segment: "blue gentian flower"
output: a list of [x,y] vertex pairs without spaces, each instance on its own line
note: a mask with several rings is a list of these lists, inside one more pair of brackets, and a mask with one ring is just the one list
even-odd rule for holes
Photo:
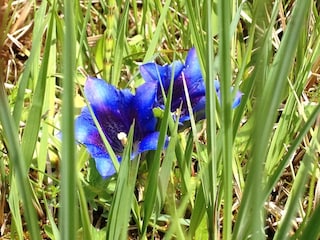
[[[188,91],[191,104],[196,121],[198,121],[205,118],[205,85],[200,66],[199,60],[198,60],[195,48],[191,48],[188,54],[184,65],[181,61],[174,61],[173,64],[161,66],[153,62],[147,63],[140,66],[140,73],[146,82],[157,82],[158,86],[157,91],[157,100],[154,106],[157,107],[164,108],[163,93],[167,94],[170,84],[171,79],[173,78],[173,95],[171,105],[171,111],[174,112],[182,105],[181,111],[181,115],[179,120],[180,124],[190,120],[190,117],[186,101],[183,79],[185,80]],[[234,100],[232,108],[234,108],[240,104],[242,93],[238,92]],[[220,83],[215,79],[215,86],[218,98],[220,102]]]
[[[154,150],[157,148],[159,132],[156,132],[156,119],[153,114],[153,106],[156,96],[156,84],[151,82],[146,83],[137,88],[134,96],[129,89],[120,90],[100,79],[88,77],[84,87],[84,93],[106,137],[117,157],[119,162],[121,161],[121,155],[123,151],[126,137],[134,120],[135,122],[134,134],[133,139],[134,147],[132,157],[133,158],[138,154],[150,150]],[[111,176],[116,172],[110,157],[106,150],[104,144],[88,108],[84,107],[81,112],[80,116],[75,121],[76,140],[86,146],[88,151],[95,160],[96,167],[100,175],[104,178]]]

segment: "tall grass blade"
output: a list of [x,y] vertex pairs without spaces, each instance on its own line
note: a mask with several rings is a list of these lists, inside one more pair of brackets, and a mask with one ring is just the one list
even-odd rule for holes
[[286,154],[283,158],[276,170],[275,170],[271,176],[270,175],[266,184],[264,197],[266,199],[268,195],[269,195],[276,183],[279,179],[283,171],[283,170],[288,164],[290,160],[299,146],[303,140],[303,139],[308,133],[310,129],[310,128],[314,123],[317,117],[319,116],[320,112],[320,105],[318,105],[309,117],[307,121],[304,125],[300,130],[299,134],[297,135],[295,140],[291,143],[291,146]]
[[59,220],[61,231],[61,239],[74,239],[75,237],[77,221],[76,212],[77,208],[76,201],[76,179],[77,175],[75,157],[75,147],[74,124],[74,103],[73,99],[74,89],[75,67],[76,60],[75,49],[76,44],[75,31],[75,21],[74,17],[75,1],[71,0],[65,0],[64,3],[65,30],[63,42],[63,80],[62,129],[61,181],[61,194],[60,203]]
[[28,229],[30,233],[31,238],[37,240],[37,239],[41,240],[38,222],[33,204],[30,183],[27,173],[25,160],[19,142],[18,132],[15,126],[14,121],[9,110],[8,102],[6,94],[2,84],[0,87],[0,102],[1,106],[0,111],[0,121],[3,128],[4,133],[4,137],[7,143],[9,157],[13,173],[13,177],[15,177],[17,181],[18,188],[21,198],[24,209],[24,214],[27,224]]
[[232,8],[230,0],[220,0],[218,3],[218,19],[220,24],[219,27],[219,66],[221,77],[221,88],[222,116],[221,121],[222,139],[223,145],[222,149],[223,179],[224,188],[223,221],[223,239],[231,239],[232,209],[231,211],[233,197],[232,182],[233,178],[232,177],[232,144],[233,139],[232,132],[232,109],[230,89],[231,87],[231,58],[230,51],[231,45],[230,28],[232,13],[231,14]]
[[22,149],[28,168],[31,163],[35,148],[38,141],[38,137],[42,116],[41,118],[46,90],[47,80],[50,56],[52,53],[52,49],[51,49],[53,38],[52,39],[55,23],[55,18],[53,13],[48,15],[49,21],[43,58],[36,84],[34,95],[32,99],[32,103],[26,124],[24,132],[22,139]]
[[141,157],[139,156],[132,161],[130,160],[131,156],[131,152],[133,139],[134,122],[130,129],[128,136],[128,141],[126,144],[123,154],[118,177],[117,182],[116,188],[113,199],[111,204],[111,208],[108,215],[108,221],[106,233],[106,239],[122,239],[124,240],[128,238],[127,234],[128,230],[128,225],[132,203],[134,196],[134,189],[137,175],[139,159]]
[[[170,84],[167,96],[166,97],[164,114],[161,123],[160,128],[160,132],[157,149],[153,155],[153,160],[151,165],[149,168],[149,172],[147,181],[148,183],[145,196],[148,196],[144,204],[144,220],[142,228],[142,233],[143,239],[146,235],[147,229],[151,215],[154,210],[156,211],[156,215],[159,213],[160,209],[155,209],[155,205],[156,201],[158,185],[158,179],[160,166],[161,154],[163,148],[165,144],[168,126],[169,124],[169,119],[171,116],[171,105],[173,85],[173,78],[174,74],[172,74],[172,78]],[[171,71],[174,72],[174,65]]]
[[25,95],[25,91],[28,85],[30,77],[30,74],[38,75],[38,68],[40,56],[41,49],[40,48],[44,30],[47,24],[47,21],[44,21],[47,8],[47,1],[42,1],[40,6],[36,12],[35,15],[33,35],[33,39],[30,54],[24,70],[20,79],[19,87],[17,95],[13,112],[13,117],[17,128],[21,119],[21,116],[24,105]]
[[[311,240],[315,240],[319,239],[320,235],[319,221],[320,215],[320,205],[317,205],[311,216],[308,220],[302,231],[301,235],[294,239],[304,240],[306,239]],[[292,240],[295,238],[291,238]]]
[[112,74],[112,83],[113,85],[117,85],[120,79],[121,69],[123,61],[123,57],[125,49],[126,43],[126,34],[128,23],[127,25],[128,20],[129,10],[129,1],[127,1],[125,5],[125,7],[122,13],[121,14],[121,19],[119,23],[117,37],[115,45],[114,56],[114,64]]
[[318,141],[317,137],[315,137],[315,132],[314,132],[312,140],[310,144],[311,146],[307,149],[299,168],[298,172],[296,176],[289,196],[284,210],[284,214],[279,224],[279,227],[274,237],[275,240],[285,239],[289,237],[289,231],[292,226],[293,221],[296,216],[297,211],[299,207],[300,198],[305,190],[308,178],[306,177],[311,170],[312,166],[312,163],[316,162],[316,152],[315,141]]
[[165,3],[164,7],[162,8],[160,17],[153,35],[152,40],[149,45],[146,53],[144,58],[144,62],[151,59],[156,49],[156,47],[158,43],[161,36],[161,31],[163,27],[164,22],[170,6],[171,0],[166,0]]

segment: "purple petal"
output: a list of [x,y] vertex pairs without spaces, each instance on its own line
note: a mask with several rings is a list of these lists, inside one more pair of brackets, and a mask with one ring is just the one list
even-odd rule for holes
[[184,80],[185,80],[192,105],[196,104],[197,100],[195,100],[205,96],[205,88],[204,81],[202,76],[199,62],[194,47],[189,52],[186,59],[185,67],[180,75],[175,79],[173,91],[173,98],[171,106],[171,110],[174,111],[180,106],[181,102],[183,103],[181,121],[189,119],[186,102],[186,99],[184,87]]
[[197,100],[197,102],[193,107],[194,114],[195,116],[195,120],[198,121],[199,121],[205,118],[205,108],[206,100],[205,96],[201,97]]
[[136,127],[135,132],[135,136],[138,134],[142,136],[143,136],[151,132],[155,131],[156,123],[156,119],[154,116],[153,111],[153,107],[156,100],[156,96],[157,84],[154,82],[146,82],[146,83],[142,85],[136,89],[136,94],[134,100],[134,106],[136,117],[135,115],[136,121],[135,123]]
[[203,78],[202,76],[200,64],[197,56],[195,48],[191,48],[188,53],[185,64],[185,68],[184,72],[186,80],[189,81],[189,80],[194,82],[197,81],[202,81],[203,83]]
[[[102,129],[110,144],[113,148],[116,153],[122,153],[123,147],[121,143],[117,137],[117,134],[121,132],[128,133],[131,125],[135,116],[134,111],[132,107],[134,103],[134,95],[128,90],[130,89],[119,90],[115,87],[103,81],[105,80],[89,77],[88,78],[85,85],[85,94]],[[93,123],[90,125],[94,125]],[[100,142],[102,142],[100,138]]]
[[[104,144],[97,128],[87,107],[84,107],[80,115],[75,122],[75,130],[76,140],[81,143],[86,145],[95,145],[100,147],[104,149]],[[115,152],[118,153],[122,152],[123,146],[117,136],[118,133],[123,132],[127,133],[130,126],[129,123],[123,122],[125,120],[120,118],[115,118],[111,113],[109,114],[107,113],[97,115],[96,116],[104,134]]]
[[170,83],[172,71],[174,70],[174,78],[176,78],[181,72],[183,68],[183,64],[179,61],[174,61],[171,65],[167,65],[161,66],[155,63],[147,63],[140,66],[140,72],[145,81],[155,81],[159,83],[161,82],[164,86],[165,90],[169,82]]
[[156,64],[156,63],[150,62],[152,63],[147,63],[140,66],[140,71],[141,75],[145,81],[159,81],[164,78],[167,77],[167,73],[168,65],[162,66]]
[[[109,155],[106,151],[104,147],[100,147],[97,145],[91,144],[87,144],[85,145],[87,149],[87,150],[95,161],[97,170],[102,177],[105,178],[109,177],[116,173],[116,171],[113,164],[111,159]],[[117,156],[119,162],[121,161],[121,157],[119,156]]]
[[162,80],[163,87],[166,92],[169,90],[171,79],[172,81],[172,72],[174,72],[173,80],[175,84],[177,78],[180,76],[182,71],[183,71],[184,67],[183,63],[179,61],[174,61],[168,66],[167,73],[167,77],[163,79]]
[[75,124],[75,136],[76,140],[83,144],[92,144],[101,146],[102,144],[101,138],[97,129],[94,123],[89,111],[87,107],[84,107],[82,111],[80,116],[76,119]]
[[136,153],[136,154],[144,152],[150,150],[156,150],[158,145],[159,134],[161,134],[158,132],[153,132],[145,137],[139,142],[138,147]]
[[215,89],[217,93],[220,91],[220,82],[218,80],[214,80]]
[[93,109],[97,116],[102,113],[115,114],[124,114],[120,111],[127,111],[132,102],[133,98],[133,94],[127,89],[123,90],[119,90],[115,87],[105,82],[104,80],[91,77],[88,77],[84,87],[85,94]]
[[[104,179],[113,175],[117,172],[116,171],[113,164],[111,158],[110,160],[109,155],[108,155],[104,157],[95,158],[96,168],[99,173]],[[117,160],[120,161],[120,159]]]
[[241,100],[243,93],[239,91],[237,91],[235,98],[232,105],[232,108],[235,108],[240,105]]

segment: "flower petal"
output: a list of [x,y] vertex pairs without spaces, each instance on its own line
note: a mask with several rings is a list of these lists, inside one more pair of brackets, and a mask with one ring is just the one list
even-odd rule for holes
[[243,93],[239,91],[237,91],[237,92],[232,105],[232,108],[235,108],[240,105],[241,100]]
[[93,144],[101,146],[102,143],[101,138],[92,118],[89,111],[87,107],[84,107],[82,111],[80,116],[76,119],[75,124],[75,137],[77,141],[83,144]]
[[123,111],[127,111],[132,102],[133,98],[133,94],[128,90],[130,89],[119,90],[114,86],[107,83],[103,80],[98,78],[88,77],[84,87],[85,94],[93,109],[98,118],[99,114],[108,112],[114,114],[123,114],[122,110]]
[[180,61],[174,61],[168,66],[167,73],[167,77],[162,79],[162,81],[163,87],[166,93],[168,92],[170,85],[170,84],[172,77],[172,73],[174,72],[173,80],[175,84],[176,81],[175,80],[180,76],[182,71],[183,71],[184,67],[183,63]]
[[202,76],[200,64],[199,62],[195,48],[191,48],[189,51],[186,59],[184,72],[186,80],[190,80],[194,83],[195,81],[199,81],[203,82],[203,78]]
[[[121,153],[123,149],[123,146],[117,136],[120,132],[128,133],[134,118],[134,109],[132,108],[134,99],[134,95],[128,90],[130,89],[119,90],[115,87],[105,82],[104,80],[91,77],[88,77],[87,81],[85,85],[85,94],[90,104],[97,119],[100,124],[103,131],[113,149],[117,153]],[[94,125],[93,123],[90,125]]]
[[215,79],[214,81],[215,89],[217,93],[220,91],[220,82],[219,81]]
[[168,65],[162,66],[155,64],[157,63],[151,62],[149,63],[147,63],[140,66],[140,73],[144,80],[147,81],[158,81],[166,77]]
[[[179,61],[174,61],[171,65],[167,65],[161,66],[153,62],[144,64],[140,66],[140,72],[145,81],[155,81],[159,83],[161,82],[163,85],[168,85],[168,79],[170,84],[172,69],[173,67],[174,69],[174,78],[175,78],[179,75],[183,68],[183,64]],[[163,87],[166,88],[165,86]]]
[[205,88],[204,81],[202,76],[199,62],[194,47],[188,53],[186,61],[185,66],[182,72],[175,80],[173,90],[173,98],[171,106],[171,111],[175,111],[180,105],[182,102],[182,110],[181,123],[185,119],[190,119],[188,115],[185,92],[184,87],[184,80],[187,86],[188,92],[192,105],[196,105],[197,103],[196,99],[198,99],[205,96]]
[[[97,145],[93,144],[85,144],[86,147],[91,156],[95,161],[97,170],[102,177],[105,178],[109,177],[116,173],[116,171],[113,164],[111,159],[109,155],[106,151],[104,147],[101,147]],[[119,156],[117,156],[119,162],[121,161],[121,157]]]
[[[116,171],[112,162],[108,154],[108,156],[96,158],[94,159],[96,164],[96,168],[99,173],[104,179],[113,175],[117,172]],[[120,161],[120,159],[117,160]]]
[[158,145],[158,141],[160,133],[158,132],[153,132],[145,137],[139,142],[138,147],[136,153],[136,154],[144,152],[150,150],[156,150]]
[[193,107],[194,114],[195,116],[195,120],[196,122],[201,120],[205,118],[205,108],[206,100],[205,96],[203,96],[198,99],[197,98],[197,102]]
[[[99,147],[105,149],[104,144],[97,128],[87,107],[84,107],[80,115],[75,122],[75,135],[77,141],[85,145],[95,145]],[[130,126],[128,124],[130,123],[123,123],[124,119],[118,117],[118,118],[114,116],[110,113],[106,112],[107,113],[96,115],[96,116],[104,134],[107,139],[115,152],[116,153],[121,153],[123,149],[123,146],[117,136],[121,132],[127,133]]]
[[147,82],[137,88],[133,106],[135,111],[135,120],[136,118],[135,127],[135,140],[140,138],[151,132],[155,132],[156,122],[156,118],[154,117],[153,110],[154,103],[156,100],[156,96],[157,84],[154,82]]

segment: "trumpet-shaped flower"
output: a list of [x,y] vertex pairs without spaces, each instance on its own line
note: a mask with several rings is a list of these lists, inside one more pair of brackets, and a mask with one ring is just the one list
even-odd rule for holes
[[[100,79],[88,77],[84,87],[84,93],[103,132],[106,138],[110,144],[120,163],[125,143],[126,137],[134,120],[135,122],[133,141],[134,147],[132,158],[138,154],[150,150],[155,150],[157,147],[159,133],[155,131],[156,125],[156,118],[154,117],[152,108],[156,97],[156,84],[151,82],[145,83],[136,89],[136,93],[134,96],[128,89],[120,90]],[[76,137],[77,141],[85,145],[88,151],[95,160],[97,170],[103,178],[109,177],[115,173],[115,169],[94,121],[88,107],[84,107],[80,115],[76,120],[75,125]]]
[[[173,64],[161,66],[153,62],[147,63],[140,66],[140,71],[142,76],[146,82],[157,82],[158,86],[157,91],[157,100],[154,107],[164,108],[163,93],[167,94],[170,86],[171,79],[173,79],[173,89],[171,107],[171,111],[173,112],[181,106],[181,115],[179,120],[181,124],[190,120],[190,117],[187,105],[186,96],[184,88],[184,80],[187,87],[192,109],[196,120],[200,120],[205,118],[205,85],[201,71],[200,64],[195,50],[193,47],[188,53],[185,63],[184,65],[181,61],[174,61]],[[241,92],[238,92],[233,103],[233,108],[239,105],[242,96]],[[215,79],[215,89],[220,102],[220,83]]]

